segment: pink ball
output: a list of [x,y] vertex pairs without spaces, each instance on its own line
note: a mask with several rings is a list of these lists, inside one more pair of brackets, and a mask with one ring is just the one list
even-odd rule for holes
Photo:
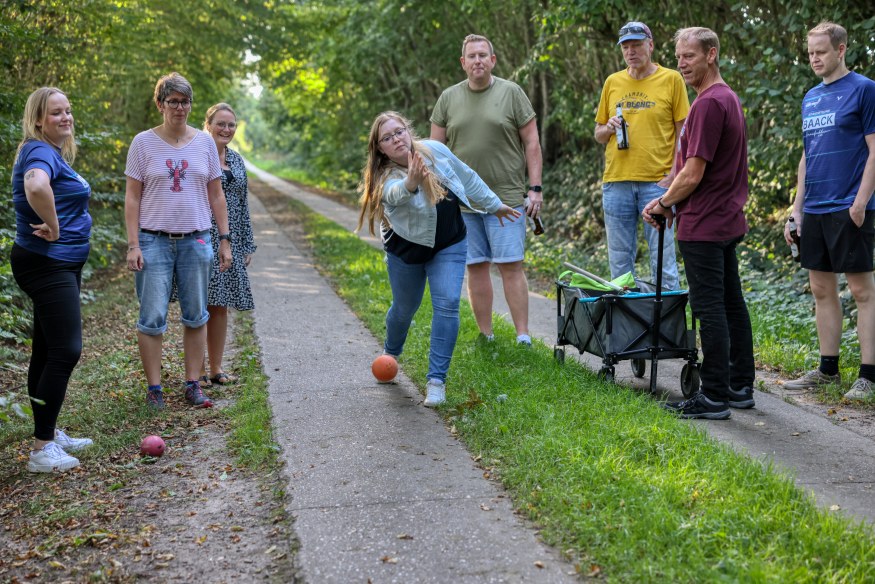
[[161,457],[165,451],[166,445],[162,438],[156,435],[145,436],[141,443],[140,450],[142,455],[157,457]]

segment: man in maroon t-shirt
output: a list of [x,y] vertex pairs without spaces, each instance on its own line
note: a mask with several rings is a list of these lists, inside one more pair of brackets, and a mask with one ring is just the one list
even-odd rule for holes
[[695,27],[678,30],[675,36],[678,67],[685,81],[698,93],[680,133],[677,176],[667,192],[647,205],[643,213],[645,220],[656,225],[651,215],[664,214],[670,226],[676,205],[678,244],[684,259],[692,309],[701,324],[700,335],[702,347],[701,390],[689,400],[664,405],[684,418],[728,419],[731,414],[729,408],[751,408],[755,405],[752,388],[755,376],[751,326],[739,279],[736,247],[748,230],[743,210],[748,195],[748,176],[745,120],[739,99],[722,79],[718,67],[719,39],[711,29]]

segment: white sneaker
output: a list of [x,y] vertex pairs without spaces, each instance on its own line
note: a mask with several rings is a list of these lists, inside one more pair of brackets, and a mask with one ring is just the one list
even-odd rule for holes
[[875,383],[867,379],[860,377],[855,382],[847,393],[843,394],[845,398],[855,400],[863,400],[873,395],[873,391],[875,391]]
[[67,452],[77,452],[93,445],[93,440],[88,438],[72,438],[60,429],[56,429],[54,441],[60,447]]
[[40,450],[31,451],[28,466],[29,472],[39,472],[48,473],[58,471],[65,471],[79,466],[79,460],[69,455],[59,446],[54,442],[49,442]]
[[426,386],[427,394],[424,404],[427,407],[433,407],[442,404],[446,401],[445,392],[446,394],[445,383],[435,379],[429,379]]

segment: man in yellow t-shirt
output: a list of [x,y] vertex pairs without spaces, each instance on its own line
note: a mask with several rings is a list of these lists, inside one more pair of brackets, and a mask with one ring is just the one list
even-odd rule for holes
[[[675,147],[681,128],[689,110],[689,99],[683,79],[677,71],[664,68],[651,60],[654,47],[651,30],[644,23],[632,21],[619,30],[619,42],[627,68],[609,76],[603,87],[596,117],[595,140],[606,145],[606,164],[603,179],[603,205],[612,279],[634,270],[637,247],[638,224],[645,205],[664,194],[672,182]],[[677,290],[679,282],[672,229],[666,229],[663,247],[663,287]],[[650,254],[651,278],[656,281],[658,234],[651,226],[643,224]],[[628,149],[618,149],[615,132],[622,122],[616,115],[619,105],[628,129]]]

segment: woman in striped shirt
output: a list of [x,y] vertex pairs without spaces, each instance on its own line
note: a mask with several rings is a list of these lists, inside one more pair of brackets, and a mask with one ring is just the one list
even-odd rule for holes
[[215,217],[220,241],[218,249],[220,270],[227,270],[232,261],[226,202],[221,186],[221,168],[215,143],[208,135],[187,124],[194,92],[185,78],[175,72],[161,78],[155,87],[154,101],[163,118],[163,124],[139,134],[132,141],[127,158],[126,175],[125,217],[128,240],[127,265],[135,274],[135,284],[140,306],[137,328],[140,353],[148,384],[147,403],[156,409],[164,409],[164,400],[161,373],[162,343],[173,279],[177,280],[185,354],[185,379],[184,396],[189,404],[200,407],[211,407],[211,401],[203,392],[198,382],[206,341],[207,291],[213,254],[210,235],[211,215]]

